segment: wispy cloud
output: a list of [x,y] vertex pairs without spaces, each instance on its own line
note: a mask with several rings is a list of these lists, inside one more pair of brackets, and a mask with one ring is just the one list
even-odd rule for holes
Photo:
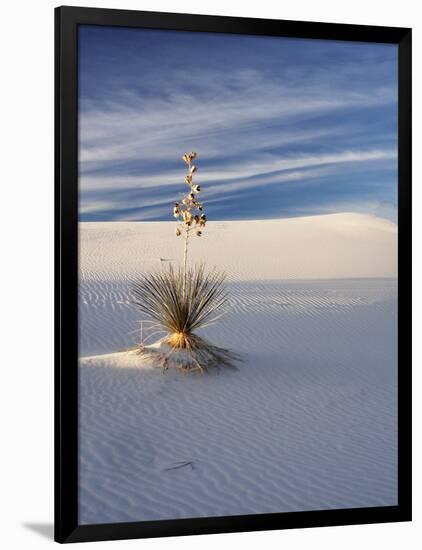
[[[134,50],[124,52],[118,39],[113,46],[104,42],[110,53],[99,58],[91,72],[82,72],[80,106],[80,214],[82,219],[147,219],[166,218],[165,201],[172,201],[179,185],[183,190],[181,152],[198,148],[201,164],[198,176],[205,185],[209,200],[218,194],[232,204],[236,216],[242,217],[242,193],[251,193],[292,182],[307,182],[312,186],[316,182],[329,204],[336,201],[321,187],[324,176],[343,175],[346,169],[351,179],[364,176],[378,170],[375,186],[391,198],[391,186],[396,170],[396,98],[394,54],[377,48],[359,49],[360,58],[351,50],[334,59],[325,44],[320,53],[320,66],[310,64],[309,40],[296,43],[297,60],[278,65],[278,61],[292,45],[283,41],[258,43],[264,57],[253,56],[247,42],[230,41],[232,55],[223,66],[219,60],[228,47],[223,35],[213,51],[207,51],[200,68],[190,74],[170,52],[184,52],[183,38],[174,33],[167,40],[166,58],[159,53],[160,35],[149,35],[148,45],[155,54],[147,58]],[[82,67],[88,66],[92,51],[81,40]],[[109,72],[119,70],[120,85],[106,86]],[[298,188],[296,199],[300,205],[306,190]],[[134,63],[143,70],[136,77],[130,69]],[[185,39],[187,49],[192,47],[192,35]],[[380,186],[380,176],[386,177],[385,189]],[[352,204],[357,204],[355,193],[351,192]],[[133,44],[141,45],[131,34]],[[198,49],[202,48],[199,34]],[[363,190],[362,201],[367,193]]]

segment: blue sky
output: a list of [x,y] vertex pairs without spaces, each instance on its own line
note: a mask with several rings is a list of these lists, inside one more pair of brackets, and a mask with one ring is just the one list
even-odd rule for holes
[[87,26],[79,28],[79,217],[81,221],[172,220],[172,204],[185,193],[183,152],[197,151],[198,181],[202,187],[201,197],[210,220],[276,218],[342,212],[369,213],[396,221],[397,203],[397,50],[395,45],[289,39],[283,38]]

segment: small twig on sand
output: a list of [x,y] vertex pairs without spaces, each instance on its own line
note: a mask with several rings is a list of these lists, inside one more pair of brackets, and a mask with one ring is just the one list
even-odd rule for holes
[[193,461],[183,461],[181,462],[175,463],[174,465],[163,469],[163,471],[168,471],[182,468],[188,466],[190,466],[192,471],[194,469],[194,465]]

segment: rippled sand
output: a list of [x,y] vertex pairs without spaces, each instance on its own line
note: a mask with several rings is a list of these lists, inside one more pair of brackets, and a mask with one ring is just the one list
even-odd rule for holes
[[[81,224],[80,356],[80,522],[95,523],[368,506],[393,505],[397,503],[396,422],[396,335],[397,286],[394,278],[396,235],[391,223],[363,216],[343,219],[314,221],[314,233],[325,232],[326,254],[338,257],[314,268],[321,278],[311,277],[304,247],[301,256],[286,249],[285,233],[290,231],[288,221],[294,221],[297,233],[298,220],[210,224],[210,239],[196,242],[198,255],[222,260],[229,276],[230,308],[220,322],[203,332],[211,341],[240,353],[243,360],[237,371],[222,371],[218,374],[186,376],[153,368],[121,351],[136,342],[139,313],[130,306],[130,284],[138,272],[164,265],[178,253],[176,238],[168,237],[173,224]],[[276,236],[270,239],[271,248],[255,246],[254,261],[249,264],[243,253],[256,231],[264,236],[263,224],[271,224]],[[354,278],[345,278],[341,273],[349,263],[355,267],[347,269]],[[309,236],[311,249],[320,238]],[[370,249],[377,258],[370,264]]]

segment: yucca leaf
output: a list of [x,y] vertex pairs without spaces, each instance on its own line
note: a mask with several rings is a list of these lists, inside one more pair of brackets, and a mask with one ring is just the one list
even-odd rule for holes
[[175,269],[171,266],[168,270],[146,274],[139,280],[134,283],[133,290],[134,304],[144,313],[156,321],[170,333],[183,332],[189,333],[209,322],[216,312],[220,315],[227,302],[228,295],[224,287],[225,275],[215,271],[205,272],[204,266],[200,265],[189,269],[186,275],[186,290],[183,294],[183,285],[184,275],[181,268]]

